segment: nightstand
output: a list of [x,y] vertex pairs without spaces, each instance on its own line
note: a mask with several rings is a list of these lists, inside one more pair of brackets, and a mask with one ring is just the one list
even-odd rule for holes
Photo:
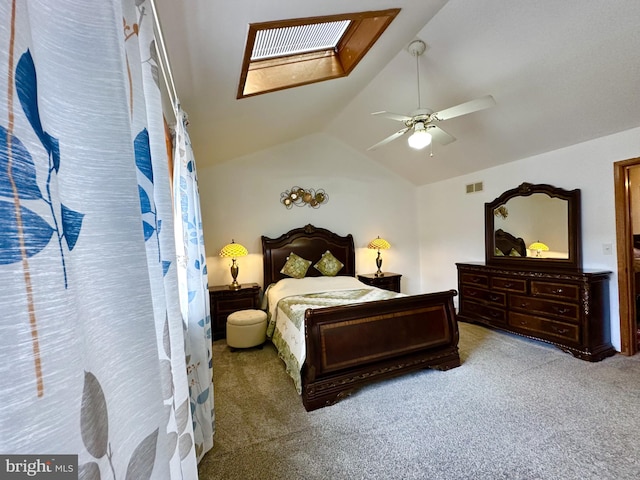
[[375,274],[361,274],[357,275],[358,280],[368,285],[400,293],[400,280],[402,275],[400,274],[388,272],[384,272],[384,276],[376,277]]
[[213,340],[218,340],[226,337],[226,323],[228,315],[236,311],[250,309],[260,309],[260,286],[256,283],[244,283],[239,290],[231,290],[228,285],[222,285],[209,287],[211,317]]

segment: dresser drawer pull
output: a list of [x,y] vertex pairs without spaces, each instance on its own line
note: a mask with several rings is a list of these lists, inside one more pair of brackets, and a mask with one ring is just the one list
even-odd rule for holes
[[520,320],[519,322],[521,326],[526,326],[528,325],[528,321],[524,320]]
[[471,297],[473,297],[477,296],[478,292],[474,290],[470,291],[466,293]]
[[502,298],[498,295],[490,295],[489,298],[490,300],[495,302],[496,301],[500,300]]
[[478,277],[472,277],[471,280],[471,282],[476,283],[480,283],[481,281],[482,280]]
[[562,307],[554,307],[555,312],[559,314],[564,314],[568,312],[570,312],[571,309],[570,308]]
[[551,293],[556,294],[561,294],[563,293],[563,289],[561,288],[556,288],[558,289],[553,289],[552,288]]
[[510,288],[514,285],[512,283],[508,282],[504,284],[504,287],[506,288]]
[[520,302],[519,307],[524,308],[528,307],[530,303],[522,301],[524,302]]
[[560,328],[554,325],[551,325],[551,329],[556,332],[560,334],[565,334],[569,332],[569,329],[567,328]]
[[501,314],[497,312],[490,312],[490,315],[494,318],[500,318],[501,316]]

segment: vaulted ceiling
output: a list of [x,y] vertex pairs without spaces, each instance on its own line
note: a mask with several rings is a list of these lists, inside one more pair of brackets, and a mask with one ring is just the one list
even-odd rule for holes
[[[312,2],[293,0],[156,0],[179,98],[190,119],[189,130],[200,169],[320,131],[327,133],[417,185],[428,184],[640,126],[640,3],[636,0],[509,0],[327,0]],[[299,18],[401,7],[401,12],[349,76],[248,98],[236,99],[248,24],[290,18]],[[437,145],[418,152],[408,147],[405,136],[370,152],[367,148],[403,127],[401,123],[370,114],[382,110],[407,115],[418,107],[416,62],[406,46],[417,37],[427,43],[427,51],[419,58],[421,106],[438,111],[490,93],[498,103],[495,107],[438,123],[458,140],[445,146]]]

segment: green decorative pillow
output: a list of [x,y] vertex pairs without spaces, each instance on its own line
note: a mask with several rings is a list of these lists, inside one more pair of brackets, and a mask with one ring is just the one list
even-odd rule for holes
[[280,272],[281,273],[290,277],[295,278],[304,278],[307,271],[312,262],[303,258],[299,256],[294,253],[291,253],[288,258],[284,266]]
[[494,253],[495,256],[504,256],[504,254],[500,249],[496,247]]
[[509,256],[514,257],[521,257],[521,254],[514,248],[512,248],[509,254]]
[[320,260],[313,267],[320,272],[325,276],[334,276],[344,267],[343,263],[333,256],[333,255],[328,249],[322,256]]

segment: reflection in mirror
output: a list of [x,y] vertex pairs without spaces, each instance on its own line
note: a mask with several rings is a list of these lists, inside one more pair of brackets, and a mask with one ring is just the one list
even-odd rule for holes
[[[534,193],[528,196],[511,198],[503,204],[494,209],[494,232],[501,230],[510,234],[517,238],[522,238],[527,249],[526,257],[569,259],[569,241],[567,200],[551,197],[545,193]],[[509,255],[509,252],[496,252],[497,255]]]

